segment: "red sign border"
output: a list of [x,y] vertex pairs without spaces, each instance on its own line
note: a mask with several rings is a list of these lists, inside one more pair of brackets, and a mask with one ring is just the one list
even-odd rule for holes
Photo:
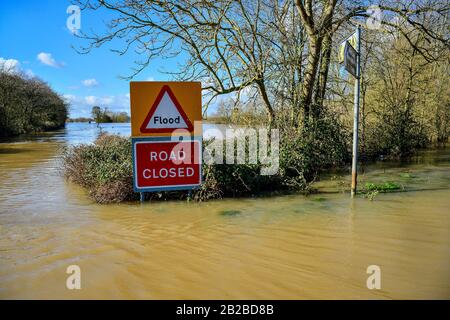
[[163,85],[158,95],[149,112],[143,122],[140,128],[140,133],[170,133],[180,129],[186,129],[184,128],[146,128],[151,118],[155,112],[165,93],[167,92],[172,101],[175,105],[180,114],[188,127],[187,130],[192,133],[194,129],[191,122],[184,111],[182,107],[176,98],[169,85]]

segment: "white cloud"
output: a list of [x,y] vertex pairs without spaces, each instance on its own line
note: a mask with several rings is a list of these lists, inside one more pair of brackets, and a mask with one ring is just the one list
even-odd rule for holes
[[107,105],[105,106],[110,106],[114,103],[118,103],[116,101],[116,97],[112,96],[110,96],[106,97],[100,98],[100,104]]
[[27,69],[25,72],[25,75],[30,78],[36,77],[35,76],[35,75],[31,69]]
[[64,94],[63,97],[66,101],[67,103],[71,104],[76,103],[77,97],[75,95],[69,94]]
[[106,96],[102,97],[94,96],[87,96],[83,98],[85,103],[86,104],[90,106],[98,105],[102,107],[109,107],[113,106],[114,107],[118,105],[118,101],[116,96]]
[[12,74],[23,74],[23,75],[28,78],[32,78],[36,76],[35,75],[31,69],[29,69],[23,70],[19,61],[15,59],[6,59],[2,57],[0,57],[0,71],[1,71]]
[[16,73],[20,71],[20,63],[18,60],[14,59],[5,59],[2,57],[0,57],[0,70],[9,73]]
[[92,106],[97,104],[98,98],[95,96],[86,96],[84,99],[85,103],[89,105],[93,105]]
[[94,78],[90,78],[92,79],[87,79],[82,81],[82,84],[86,87],[94,87],[99,85],[99,82]]
[[57,62],[52,56],[52,54],[43,52],[42,52],[37,55],[37,58],[42,64],[57,68],[64,66],[64,64],[60,62]]
[[146,81],[155,81],[155,79],[154,78],[150,76],[151,77],[146,78]]
[[70,110],[70,117],[88,116],[90,113],[93,106],[107,107],[109,111],[120,112],[125,112],[129,113],[130,103],[129,96],[126,94],[106,96],[97,96],[93,95],[85,96],[81,96],[70,94],[65,94],[64,97],[68,104],[69,103],[71,107]]

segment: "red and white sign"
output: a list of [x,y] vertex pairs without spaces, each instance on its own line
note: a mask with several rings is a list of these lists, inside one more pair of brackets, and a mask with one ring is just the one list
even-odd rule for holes
[[134,176],[135,190],[139,192],[146,191],[170,190],[183,189],[190,189],[201,184],[201,141],[197,140],[167,141],[137,140],[133,140]]
[[168,85],[164,85],[158,95],[141,126],[139,130],[143,133],[161,133],[172,132],[178,129],[185,129],[189,131],[193,131],[193,126],[174,94]]

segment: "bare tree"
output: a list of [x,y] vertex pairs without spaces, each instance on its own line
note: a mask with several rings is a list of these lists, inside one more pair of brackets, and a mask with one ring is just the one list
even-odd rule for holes
[[[178,71],[170,73],[178,80],[202,80],[206,102],[204,112],[218,95],[235,94],[237,103],[243,89],[251,87],[258,90],[258,103],[263,103],[270,125],[274,122],[277,110],[289,109],[292,125],[307,127],[308,121],[320,118],[326,93],[332,54],[336,38],[355,23],[361,23],[358,19],[369,19],[368,1],[340,0],[216,0],[77,0],[84,9],[96,10],[103,8],[115,12],[115,18],[111,20],[104,34],[81,34],[90,44],[78,51],[85,53],[114,39],[122,39],[125,47],[113,50],[121,55],[130,50],[135,50],[144,58],[135,65],[131,78],[146,68],[155,57],[171,58],[182,52],[188,57]],[[429,61],[436,59],[436,54],[449,47],[448,34],[436,31],[435,24],[442,21],[441,17],[448,14],[448,0],[381,0],[377,3],[385,15],[381,22],[385,30],[395,29],[419,54]],[[435,50],[412,41],[414,33],[420,33],[426,42],[432,42],[439,48]]]
[[138,62],[131,77],[137,74],[147,67],[154,57],[173,57],[184,51],[189,57],[180,71],[172,74],[177,78],[183,80],[192,79],[201,80],[204,84],[204,89],[209,99],[204,110],[219,95],[234,93],[239,94],[242,89],[251,86],[258,88],[270,122],[274,120],[274,112],[266,86],[266,71],[268,59],[277,44],[272,41],[272,31],[262,21],[272,20],[269,8],[262,0],[254,1],[191,1],[187,0],[161,1],[144,1],[130,0],[108,1],[101,0],[97,1],[78,1],[83,8],[96,10],[100,8],[106,8],[115,12],[117,16],[108,26],[108,33],[101,35],[93,34],[81,36],[91,41],[89,46],[79,49],[83,53],[87,53],[93,48],[100,46],[115,38],[125,38],[125,48],[115,51],[122,55],[132,48],[143,56],[144,60]]

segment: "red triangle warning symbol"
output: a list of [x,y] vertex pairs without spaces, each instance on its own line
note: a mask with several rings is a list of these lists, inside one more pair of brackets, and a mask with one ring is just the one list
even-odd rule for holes
[[168,85],[164,85],[162,88],[140,128],[141,133],[169,133],[179,129],[185,129],[189,131],[193,131],[193,126],[177,99]]

